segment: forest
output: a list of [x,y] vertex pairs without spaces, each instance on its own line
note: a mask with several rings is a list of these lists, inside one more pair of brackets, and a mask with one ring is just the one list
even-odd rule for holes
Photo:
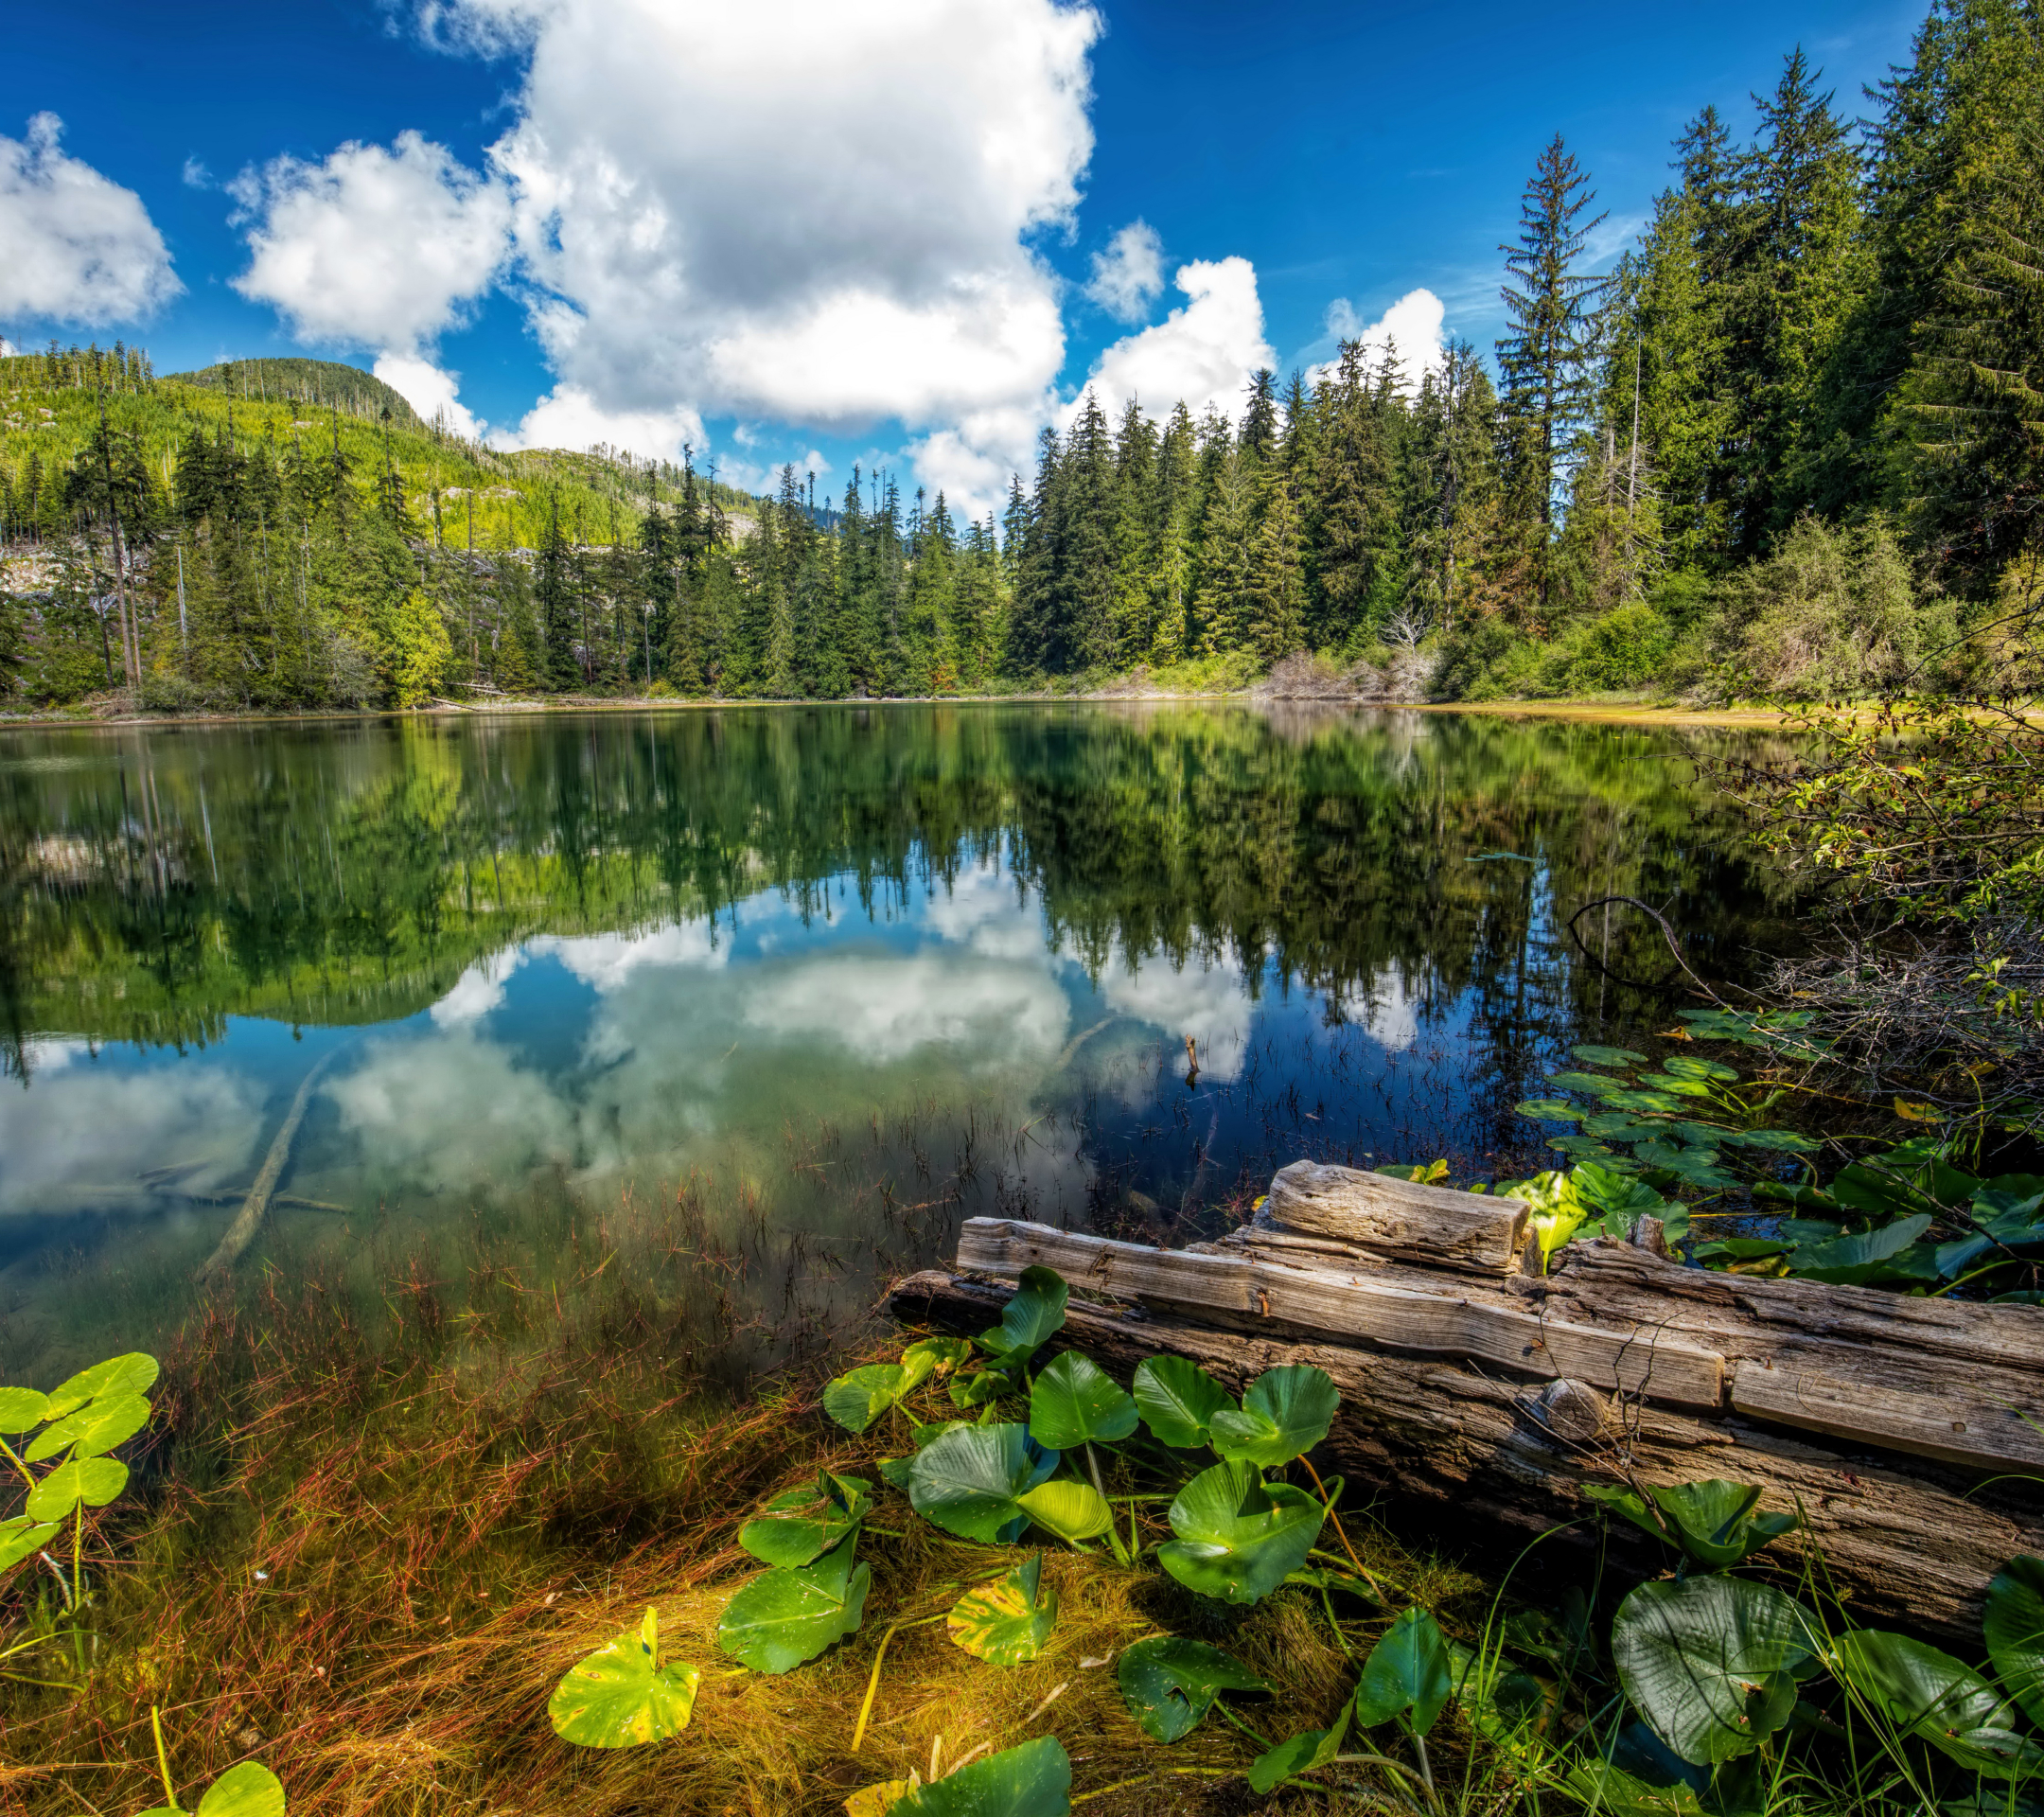
[[1457,340],[1432,364],[1351,342],[1315,370],[1255,374],[1235,415],[1140,399],[1112,416],[1088,391],[1064,431],[1048,430],[998,517],[961,520],[945,500],[856,469],[836,501],[790,466],[772,495],[753,501],[696,469],[617,453],[499,454],[422,423],[363,373],[307,361],[255,362],[162,379],[137,349],[57,349],[1,362],[0,499],[14,581],[0,600],[0,685],[29,707],[115,691],[154,710],[414,706],[456,694],[840,698],[1025,691],[1140,675],[1161,688],[1235,686],[1301,652],[1365,691],[1459,699],[1631,692],[1665,698],[1835,697],[1924,687],[1991,693],[2022,680],[2044,551],[2044,42],[2032,8],[2006,0],[1940,0],[1858,119],[1799,48],[1756,106],[1749,141],[1706,107],[1672,146],[1671,181],[1614,272],[1595,272],[1595,181],[1558,135],[1534,163],[1507,255],[1506,331],[1488,355]]

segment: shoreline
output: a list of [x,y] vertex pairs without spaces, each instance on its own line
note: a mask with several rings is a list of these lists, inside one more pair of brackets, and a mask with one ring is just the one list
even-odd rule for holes
[[1792,723],[1790,714],[1771,707],[1695,708],[1561,699],[1482,701],[1378,701],[1259,694],[1255,688],[1221,691],[1105,689],[1071,693],[1028,692],[943,696],[811,698],[643,697],[556,697],[467,703],[443,700],[416,709],[308,710],[296,712],[79,714],[57,711],[0,715],[0,732],[60,730],[119,730],[461,718],[467,716],[567,716],[614,713],[654,713],[728,710],[1023,705],[1209,704],[1347,714],[1392,712],[1564,719],[1592,723],[1708,728],[1778,727]]

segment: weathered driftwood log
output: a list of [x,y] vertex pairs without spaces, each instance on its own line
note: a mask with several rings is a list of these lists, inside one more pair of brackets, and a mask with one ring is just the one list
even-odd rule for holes
[[228,1277],[259,1230],[288,1162],[296,1135],[306,1114],[314,1085],[333,1056],[331,1052],[317,1062],[303,1078],[261,1168],[240,1209],[217,1246],[194,1277],[202,1283],[217,1282]]
[[[1426,1532],[1511,1550],[1560,1525],[1576,1524],[1549,1544],[1586,1544],[1595,1531],[1583,1484],[1732,1476],[1762,1485],[1767,1508],[1801,1508],[1828,1581],[1857,1620],[1906,1626],[1972,1648],[1986,1581],[2010,1555],[2044,1552],[2044,1435],[2021,1417],[2044,1417],[2044,1313],[1686,1269],[1639,1248],[1612,1244],[1570,1246],[1548,1276],[1514,1272],[1517,1208],[1490,1201],[1489,1234],[1476,1238],[1466,1208],[1394,1256],[1383,1233],[1401,1220],[1417,1226],[1447,1194],[1325,1168],[1294,1191],[1286,1169],[1257,1223],[1221,1243],[1173,1253],[1003,1220],[970,1220],[960,1236],[958,1274],[926,1272],[898,1285],[891,1303],[898,1318],[976,1331],[994,1321],[1013,1279],[1032,1262],[1055,1267],[1074,1287],[1066,1336],[1126,1378],[1140,1358],[1165,1350],[1196,1359],[1234,1387],[1278,1362],[1313,1362],[1336,1379],[1344,1402],[1327,1451],[1362,1494],[1424,1516]],[[1652,1572],[1665,1561],[1650,1542],[1621,1527],[1610,1539],[1621,1573]],[[1766,1557],[1787,1575],[1804,1569],[1803,1541],[1791,1535]],[[1311,1233],[1278,1221],[1305,1202]],[[1355,1238],[1344,1238],[1343,1203],[1356,1206]]]

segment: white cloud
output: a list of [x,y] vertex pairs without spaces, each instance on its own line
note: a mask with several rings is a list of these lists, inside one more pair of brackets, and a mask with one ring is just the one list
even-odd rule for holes
[[196,156],[187,156],[183,166],[182,180],[186,186],[201,190],[209,189],[215,186],[215,181],[207,166]]
[[428,423],[439,418],[450,432],[467,438],[479,439],[486,427],[458,401],[459,374],[442,369],[421,354],[386,352],[378,356],[373,366],[374,375],[398,392]]
[[608,410],[580,386],[559,385],[522,417],[517,429],[492,438],[498,446],[514,449],[536,448],[587,449],[601,442],[643,456],[678,459],[684,442],[702,448],[707,441],[699,415],[684,404],[662,410]]
[[1116,233],[1104,253],[1096,252],[1091,258],[1092,274],[1084,292],[1117,320],[1131,323],[1140,320],[1160,295],[1164,286],[1162,239],[1156,232],[1139,218]]
[[142,317],[183,291],[164,241],[138,196],[60,150],[62,121],[46,111],[29,119],[25,142],[0,137],[0,318],[46,318],[83,325],[109,324]]
[[429,1013],[433,1024],[444,1029],[463,1029],[482,1019],[504,1001],[507,980],[522,965],[525,955],[516,949],[494,955],[469,967],[442,999],[432,1006]]
[[1157,958],[1137,964],[1122,959],[1101,979],[1100,992],[1112,1008],[1156,1027],[1175,1040],[1190,1035],[1199,1049],[1201,1072],[1219,1084],[1234,1080],[1246,1054],[1248,1033],[1254,1007],[1239,965],[1195,961],[1178,968]]
[[251,267],[232,282],[240,294],[276,307],[301,340],[365,346],[391,353],[414,353],[460,319],[463,308],[487,289],[507,255],[511,203],[502,184],[467,169],[444,148],[409,130],[398,134],[393,150],[350,141],[318,165],[285,156],[238,177],[232,190],[254,221],[248,232]]
[[1235,416],[1249,376],[1258,368],[1276,364],[1276,354],[1266,340],[1255,270],[1248,259],[1233,256],[1218,261],[1190,261],[1177,271],[1173,284],[1189,300],[1160,322],[1111,344],[1096,362],[1088,382],[1111,418],[1132,396],[1152,415],[1162,415],[1183,398],[1196,417],[1209,403]]
[[[1439,370],[1442,355],[1445,309],[1439,297],[1424,287],[1413,290],[1396,301],[1374,322],[1365,323],[1347,298],[1336,298],[1325,315],[1328,333],[1333,340],[1360,342],[1375,362],[1395,346],[1401,369],[1401,387],[1409,394],[1416,394],[1426,372]],[[1334,369],[1332,362],[1313,368],[1312,378],[1318,382]]]
[[641,935],[615,933],[579,937],[542,937],[528,944],[527,951],[535,956],[553,955],[575,977],[607,997],[622,989],[636,971],[647,967],[668,969],[686,966],[714,969],[725,965],[730,947],[715,942],[712,924],[705,920],[673,923]]
[[1012,964],[935,953],[907,959],[836,957],[797,965],[762,983],[746,1007],[747,1024],[773,1036],[834,1042],[872,1064],[899,1062],[931,1045],[943,1045],[983,1070],[1054,1053],[1066,1037],[1068,999],[1039,964]]

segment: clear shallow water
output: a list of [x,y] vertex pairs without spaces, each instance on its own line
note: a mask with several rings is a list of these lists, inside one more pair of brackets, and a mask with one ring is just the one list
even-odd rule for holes
[[[1788,935],[1766,880],[1739,859],[1681,734],[1620,727],[1392,714],[1278,720],[1240,709],[978,707],[788,710],[0,734],[0,1367],[149,1339],[190,1314],[189,1276],[227,1226],[307,1074],[319,1068],[280,1191],[308,1204],[280,1206],[243,1269],[290,1278],[365,1258],[516,1252],[528,1276],[585,1238],[577,1215],[697,1191],[705,1217],[776,1230],[784,1301],[808,1290],[821,1310],[862,1304],[879,1275],[941,1250],[960,1215],[1000,1209],[1183,1240],[1302,1154],[1360,1163],[1451,1155],[1462,1173],[1538,1158],[1539,1132],[1511,1110],[1571,1040],[1650,1041],[1669,1004],[1616,985],[1563,939],[1561,921],[1590,897],[1620,891],[1667,906],[1700,969],[1729,976]],[[1648,930],[1618,918],[1609,963],[1626,977],[1665,971]]]

